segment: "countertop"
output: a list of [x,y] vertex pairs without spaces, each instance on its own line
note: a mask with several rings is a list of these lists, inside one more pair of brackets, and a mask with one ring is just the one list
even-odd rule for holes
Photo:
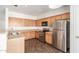
[[8,39],[20,38],[25,37],[23,36],[17,35],[19,36],[9,36]]

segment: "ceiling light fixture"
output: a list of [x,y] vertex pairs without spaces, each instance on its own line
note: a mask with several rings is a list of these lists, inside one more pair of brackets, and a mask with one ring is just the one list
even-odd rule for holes
[[62,5],[49,5],[48,4],[49,8],[54,9],[62,7]]
[[18,7],[18,5],[13,5],[16,7]]

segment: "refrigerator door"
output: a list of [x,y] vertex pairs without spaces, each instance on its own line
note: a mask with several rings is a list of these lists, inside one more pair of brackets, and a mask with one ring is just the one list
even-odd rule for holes
[[65,24],[66,21],[62,20],[58,20],[60,21],[57,21],[56,27],[58,28],[55,29],[62,30],[60,31],[65,30],[65,26],[66,22]]
[[64,31],[58,31],[57,36],[57,48],[65,52],[66,52],[66,42],[65,35]]
[[64,30],[64,25],[66,21],[64,20],[60,20],[56,21],[53,25],[53,29],[60,30]]
[[54,35],[53,41],[53,45],[57,48],[65,52],[66,52],[66,21],[64,20],[58,20],[58,22],[57,20],[55,24],[54,22],[53,29],[53,35],[54,33],[53,37]]
[[62,20],[61,22],[60,20],[60,23],[58,27],[57,38],[57,48],[65,52],[66,52],[66,21]]

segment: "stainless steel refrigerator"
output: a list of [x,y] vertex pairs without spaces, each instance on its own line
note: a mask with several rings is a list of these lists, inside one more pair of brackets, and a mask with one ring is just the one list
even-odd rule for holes
[[69,44],[70,36],[70,22],[66,20],[60,20],[56,21],[53,25],[53,40],[52,45],[60,50],[65,51],[63,52],[67,52],[67,49],[68,51],[70,44],[69,46],[70,42]]

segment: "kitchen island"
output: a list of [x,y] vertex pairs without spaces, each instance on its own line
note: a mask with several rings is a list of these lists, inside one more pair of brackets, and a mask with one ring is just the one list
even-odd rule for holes
[[8,39],[7,50],[8,53],[24,53],[25,51],[25,37],[17,36],[15,37],[13,37]]

